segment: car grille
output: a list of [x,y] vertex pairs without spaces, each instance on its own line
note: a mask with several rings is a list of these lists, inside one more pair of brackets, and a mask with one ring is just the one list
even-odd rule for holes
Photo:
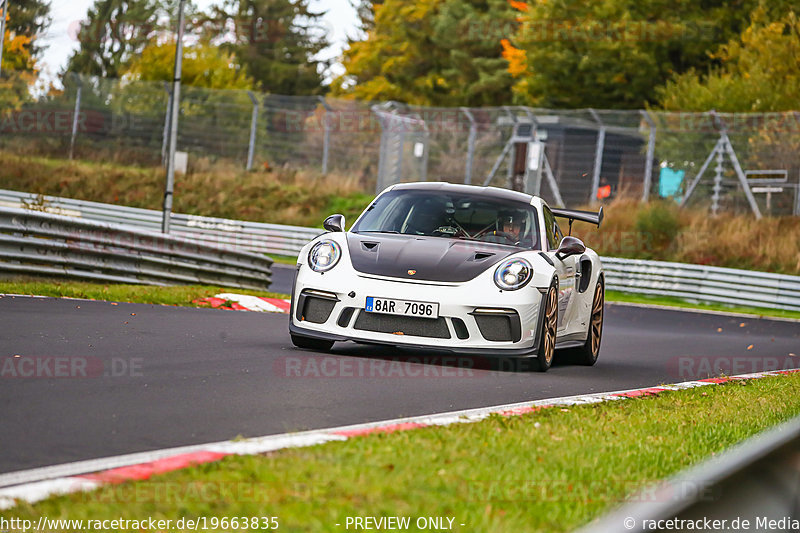
[[386,333],[392,333],[422,337],[447,339],[451,337],[444,318],[433,319],[427,318],[397,316],[372,313],[361,311],[358,316],[353,327],[358,330]]

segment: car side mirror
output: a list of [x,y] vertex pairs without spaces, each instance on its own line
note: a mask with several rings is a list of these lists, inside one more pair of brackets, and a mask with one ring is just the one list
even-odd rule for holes
[[328,231],[333,232],[343,232],[345,225],[345,219],[344,215],[340,214],[333,214],[325,219],[323,223],[323,227]]
[[584,253],[586,251],[586,247],[582,241],[575,237],[569,236],[564,236],[555,255],[561,261],[570,256]]

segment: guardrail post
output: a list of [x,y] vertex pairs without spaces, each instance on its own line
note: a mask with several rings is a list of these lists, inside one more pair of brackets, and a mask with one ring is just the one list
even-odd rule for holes
[[75,141],[77,135],[78,119],[80,112],[82,89],[82,83],[78,75],[74,73],[70,73],[77,84],[77,88],[74,112],[72,125],[69,155],[69,159],[73,161]]
[[475,145],[477,133],[477,126],[474,117],[467,107],[462,107],[461,110],[467,117],[470,122],[470,129],[469,134],[464,183],[467,184],[471,184],[472,176]]
[[590,203],[594,204],[598,203],[597,195],[600,184],[601,171],[602,165],[606,132],[606,128],[598,114],[594,109],[588,109],[599,126],[594,163]]
[[323,96],[318,96],[318,98],[325,110],[325,116],[323,120],[324,133],[323,146],[322,174],[326,175],[328,171],[329,148],[330,136],[330,127],[328,119],[328,114],[331,110]]
[[647,111],[642,110],[640,112],[649,125],[649,134],[646,158],[642,198],[642,202],[648,202],[652,180],[652,171],[657,128],[655,123]]
[[258,101],[252,91],[247,91],[247,93],[250,98],[253,105],[251,120],[250,135],[249,140],[247,161],[246,166],[246,170],[251,170],[253,165],[254,151],[256,138],[257,124],[259,109]]

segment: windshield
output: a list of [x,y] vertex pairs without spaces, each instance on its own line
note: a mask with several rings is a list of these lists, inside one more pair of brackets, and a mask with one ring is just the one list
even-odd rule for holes
[[388,192],[375,200],[367,209],[362,217],[350,231],[357,233],[387,233],[471,240],[509,245],[529,249],[540,249],[536,208],[526,203],[504,201],[480,195],[436,191],[402,190]]

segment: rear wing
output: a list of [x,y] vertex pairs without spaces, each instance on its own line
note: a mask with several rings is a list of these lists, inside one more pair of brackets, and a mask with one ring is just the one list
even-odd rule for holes
[[597,213],[591,211],[571,210],[555,208],[551,208],[553,215],[557,217],[565,218],[569,220],[569,229],[571,234],[572,225],[575,220],[587,222],[595,225],[599,228],[604,216],[603,208],[602,205]]

